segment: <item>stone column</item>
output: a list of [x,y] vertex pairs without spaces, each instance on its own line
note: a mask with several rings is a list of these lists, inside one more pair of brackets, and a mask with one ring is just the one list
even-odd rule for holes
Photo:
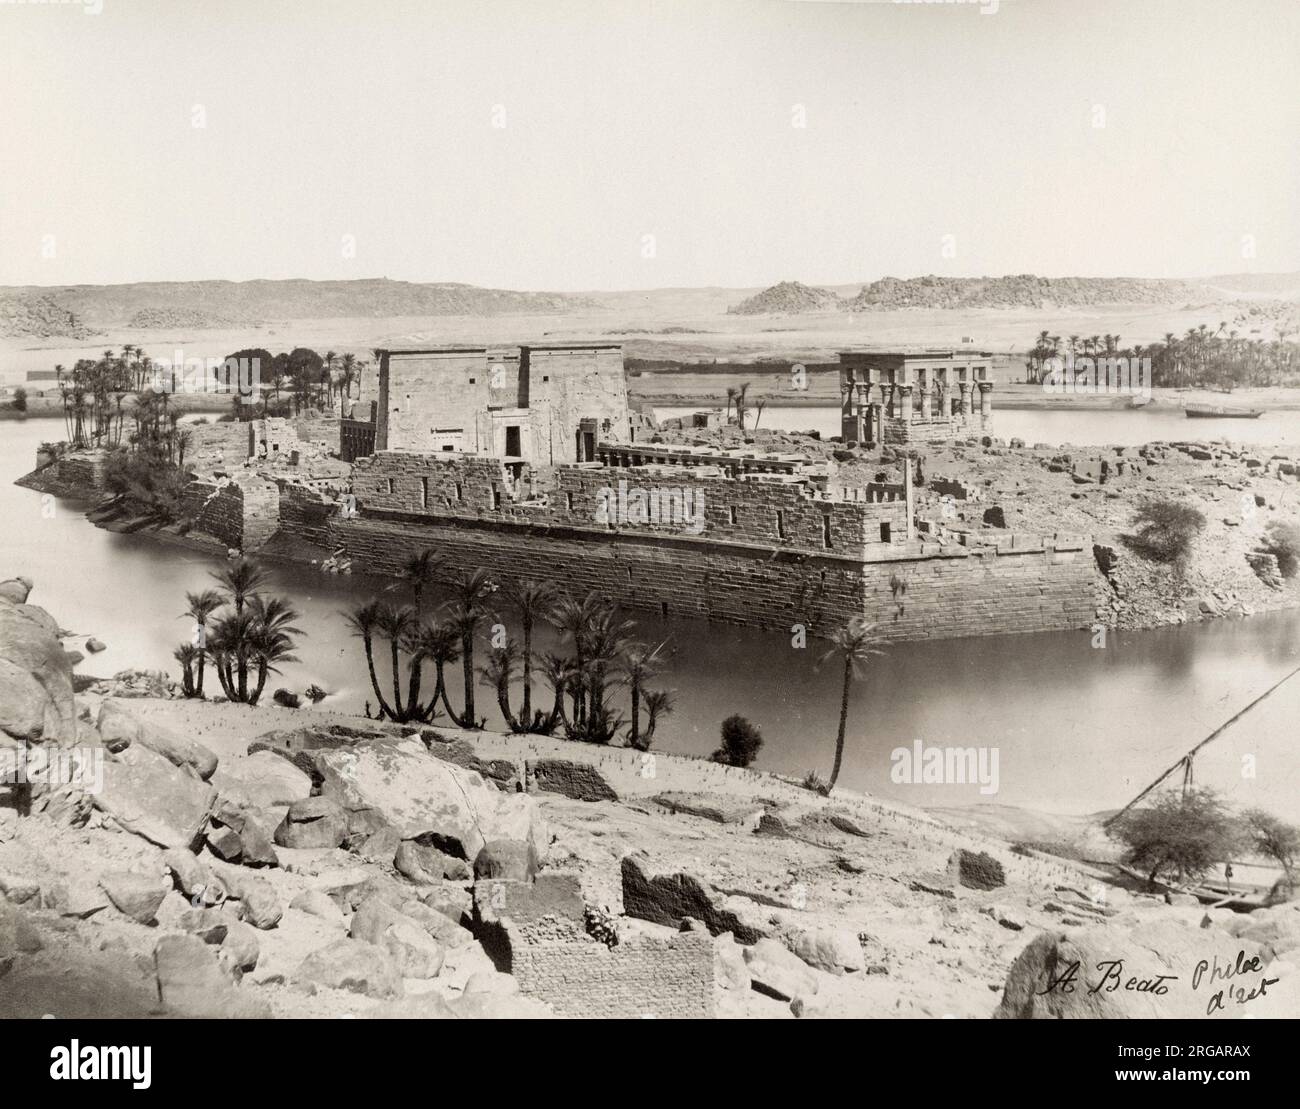
[[982,420],[986,422],[990,419],[992,411],[991,402],[991,397],[993,386],[992,382],[981,381],[977,383],[980,393],[980,412]]
[[913,386],[910,384],[902,384],[898,389],[900,397],[899,414],[904,421],[910,423],[913,416]]
[[919,395],[920,399],[920,410],[922,419],[928,422],[931,418],[933,407],[933,381],[932,377],[933,371],[922,370]]
[[968,420],[972,417],[972,390],[970,382],[964,380],[959,382],[960,398],[960,414],[963,419]]

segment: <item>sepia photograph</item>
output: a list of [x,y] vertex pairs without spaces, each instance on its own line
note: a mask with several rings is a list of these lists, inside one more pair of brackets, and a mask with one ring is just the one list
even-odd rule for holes
[[[1217,1086],[1289,1070],[1284,1021],[1300,1011],[1300,2],[1282,0],[0,0],[0,1018],[33,1045],[17,1080],[191,1091],[193,1020],[285,1021],[286,1041],[329,1053],[423,1043],[420,1020],[920,1020],[944,1051],[1062,1053],[1088,1093],[1127,1083]],[[882,1025],[884,1051],[902,1050],[914,1026]]]

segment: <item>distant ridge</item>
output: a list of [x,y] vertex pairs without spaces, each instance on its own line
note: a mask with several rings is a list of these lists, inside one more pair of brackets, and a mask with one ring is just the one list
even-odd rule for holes
[[1210,295],[1206,286],[1180,280],[1123,278],[1048,278],[1030,274],[976,278],[956,278],[931,275],[910,279],[884,278],[865,286],[846,306],[853,311],[883,310],[915,307],[928,309],[1082,307],[1109,304],[1171,304]]
[[728,314],[738,315],[787,314],[809,313],[842,309],[844,304],[835,293],[826,289],[808,286],[796,281],[785,281],[768,288],[728,309]]
[[283,280],[164,282],[100,286],[93,285],[0,287],[0,335],[81,336],[110,327],[233,327],[280,319],[527,314],[552,314],[599,306],[588,298],[557,293],[488,289],[460,283],[411,283],[380,278],[339,281]]
[[1300,274],[1231,275],[1195,281],[1176,279],[1070,277],[1051,278],[1030,274],[967,278],[930,275],[904,279],[886,277],[862,286],[856,297],[840,298],[830,289],[809,286],[796,281],[782,281],[728,308],[729,315],[791,315],[832,311],[862,312],[907,309],[1085,308],[1103,305],[1178,304],[1223,300],[1224,294],[1281,297],[1300,295]]

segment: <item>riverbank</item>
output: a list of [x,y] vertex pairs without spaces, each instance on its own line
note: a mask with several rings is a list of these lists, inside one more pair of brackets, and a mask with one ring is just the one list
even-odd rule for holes
[[[531,826],[540,835],[537,883],[571,882],[591,921],[629,952],[644,950],[665,961],[636,1003],[655,1016],[665,984],[698,974],[698,1015],[776,1019],[803,1017],[981,1018],[1020,1015],[1022,979],[1037,972],[1035,942],[1090,942],[1122,954],[1152,927],[1177,940],[1175,963],[1241,940],[1254,951],[1297,913],[1290,905],[1245,916],[1167,903],[1098,868],[1019,849],[969,828],[955,829],[919,810],[841,789],[825,799],[775,775],[670,755],[586,746],[555,738],[433,728],[405,747],[393,738],[408,730],[330,712],[147,697],[116,701],[110,684],[78,694],[78,708],[89,722],[127,714],[140,727],[135,745],[174,736],[215,758],[211,811],[191,865],[217,877],[230,896],[215,908],[193,910],[175,855],[130,830],[111,786],[82,822],[65,802],[19,819],[0,809],[0,882],[19,907],[0,908],[0,921],[19,915],[30,939],[7,962],[0,1017],[235,1015],[286,1018],[401,1016],[563,1016],[584,988],[577,980],[551,994],[517,963],[502,970],[481,920],[483,888],[452,858],[447,876],[415,874],[402,836],[375,831],[332,846],[260,848],[255,869],[231,850],[251,852],[253,828],[276,828],[308,779],[257,742],[303,750],[304,737],[357,752],[356,797],[375,815],[407,797],[400,778],[371,779],[366,749],[387,750],[410,774],[463,774],[473,765],[510,790],[527,782]],[[205,996],[179,987],[159,953],[196,934],[234,975],[207,972]],[[1267,956],[1285,991],[1256,1008],[1257,1015],[1296,1015],[1295,972],[1279,939]],[[681,916],[702,918],[712,955],[686,969],[672,956]],[[124,874],[171,876],[144,910],[120,895]],[[401,944],[364,940],[370,915],[419,925]],[[1122,995],[1109,1015],[1174,1015],[1186,999],[1151,1012],[1126,1010]],[[157,793],[137,796],[136,821],[166,800]],[[204,947],[195,945],[185,973],[199,974]]]

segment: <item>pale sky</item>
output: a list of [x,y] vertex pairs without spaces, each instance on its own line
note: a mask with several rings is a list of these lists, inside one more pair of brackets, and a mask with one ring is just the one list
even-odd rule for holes
[[147,280],[380,277],[552,290],[764,285],[788,278],[827,285],[925,273],[1170,276],[1300,270],[1300,4],[1293,0],[1001,0],[990,15],[973,3],[832,3],[810,0],[112,0],[35,4],[0,0],[0,284],[110,283]]

